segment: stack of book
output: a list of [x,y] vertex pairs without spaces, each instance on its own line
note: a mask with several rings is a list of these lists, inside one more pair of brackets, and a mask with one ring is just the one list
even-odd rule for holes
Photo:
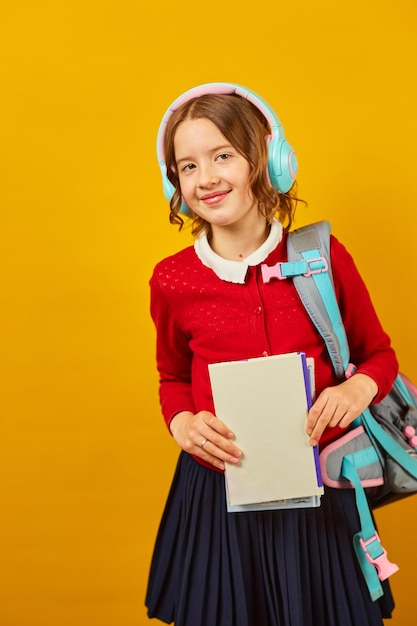
[[310,447],[305,429],[307,413],[311,405],[314,392],[314,367],[312,359],[307,359],[305,353],[292,353],[275,356],[263,357],[240,361],[218,363],[209,365],[209,372],[216,414],[235,434],[235,444],[244,452],[238,465],[226,464],[225,481],[228,511],[232,512],[286,508],[312,507],[319,506],[323,491],[317,447]]

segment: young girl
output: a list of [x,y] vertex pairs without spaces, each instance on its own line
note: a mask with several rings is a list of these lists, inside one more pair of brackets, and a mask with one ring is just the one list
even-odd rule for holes
[[293,220],[296,201],[294,183],[297,167],[294,152],[286,141],[279,119],[258,96],[239,86],[221,83],[197,87],[173,102],[162,122],[157,143],[172,224],[184,224],[179,212],[191,215],[195,244],[157,264],[151,279],[151,311],[157,332],[157,354],[162,412],[172,435],[182,450],[155,546],[146,601],[149,616],[180,626],[377,626],[390,615],[393,604],[388,584],[381,600],[372,602],[353,550],[352,535],[360,529],[353,490],[326,489],[319,508],[230,513],[226,512],[224,464],[239,464],[245,452],[235,445],[233,432],[214,413],[208,370],[209,363],[238,360],[301,350],[314,359],[317,398],[305,421],[310,443],[322,446],[340,435],[367,406],[388,394],[397,373],[397,359],[374,311],[370,298],[350,255],[336,238],[331,239],[331,259],[335,287],[356,369],[354,376],[342,382],[336,377],[324,343],[305,310],[291,280],[263,282],[259,265],[286,261],[286,237]]

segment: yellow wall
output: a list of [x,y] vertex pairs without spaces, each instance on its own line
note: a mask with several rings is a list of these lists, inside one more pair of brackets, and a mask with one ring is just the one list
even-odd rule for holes
[[[160,418],[154,362],[154,332],[148,316],[148,279],[155,261],[191,242],[189,234],[178,235],[168,223],[154,151],[155,134],[162,114],[170,100],[196,84],[218,80],[244,83],[261,94],[277,109],[300,159],[300,194],[310,205],[299,210],[297,225],[326,217],[355,256],[386,327],[391,334],[404,370],[417,380],[415,314],[405,294],[415,282],[415,116],[416,6],[414,0],[254,2],[252,7],[241,1],[178,3],[159,0],[145,4],[137,0],[16,0],[2,3],[0,19],[1,185],[1,313],[2,317],[0,487],[0,626],[134,626],[147,623],[143,603],[150,553],[178,451]],[[414,529],[417,497],[377,513],[381,533],[390,555],[402,568],[391,580],[399,604],[393,626],[414,624]]]

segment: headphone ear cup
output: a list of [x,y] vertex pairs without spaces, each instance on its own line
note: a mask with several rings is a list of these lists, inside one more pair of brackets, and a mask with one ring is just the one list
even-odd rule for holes
[[268,149],[268,173],[272,186],[283,193],[286,193],[292,187],[298,171],[298,162],[294,150],[286,140],[275,137],[269,142]]
[[[165,160],[160,164],[160,168],[162,177],[163,192],[166,199],[170,202],[175,192],[175,187],[168,178],[166,171]],[[191,216],[191,212],[188,206],[182,201],[180,209],[180,213],[181,213],[187,216]]]
[[162,178],[163,192],[166,199],[170,202],[172,198],[175,191],[174,185],[170,182],[167,176],[165,162],[163,162],[160,167],[161,171]]

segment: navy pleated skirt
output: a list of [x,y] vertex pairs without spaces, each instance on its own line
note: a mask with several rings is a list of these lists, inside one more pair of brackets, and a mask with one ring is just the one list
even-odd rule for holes
[[383,582],[385,594],[378,602],[372,602],[353,550],[352,537],[360,529],[353,490],[327,489],[319,508],[237,513],[227,513],[223,475],[203,467],[186,453],[181,452],[178,464],[158,534],[151,566],[146,602],[149,616],[177,626],[381,626],[383,617],[390,617],[393,603],[389,585]]

